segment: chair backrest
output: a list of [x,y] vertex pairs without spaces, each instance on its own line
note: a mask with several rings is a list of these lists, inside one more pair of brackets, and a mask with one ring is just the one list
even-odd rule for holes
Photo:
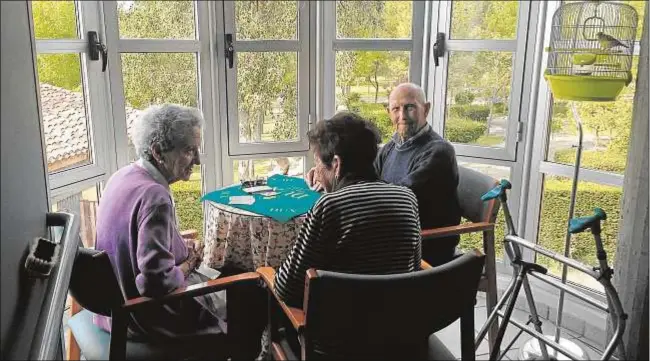
[[82,307],[94,313],[106,316],[111,316],[111,310],[123,304],[124,300],[117,280],[107,254],[105,252],[87,248],[81,247],[80,246],[73,266],[69,288],[71,294]]
[[468,252],[462,256],[441,266],[426,270],[403,274],[383,275],[369,275],[347,274],[319,270],[308,272],[305,299],[306,322],[305,331],[307,350],[316,354],[324,353],[331,357],[384,357],[395,352],[414,350],[423,345],[431,334],[451,324],[462,315],[473,311],[477,289],[485,257],[477,252]]
[[463,217],[473,222],[487,222],[494,223],[499,209],[499,202],[495,199],[488,202],[483,202],[480,197],[493,188],[498,183],[495,179],[489,176],[463,166],[458,166],[459,176],[459,184],[457,190],[458,198]]

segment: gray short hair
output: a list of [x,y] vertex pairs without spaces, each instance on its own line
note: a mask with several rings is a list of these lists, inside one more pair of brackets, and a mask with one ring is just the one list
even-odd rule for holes
[[163,153],[178,148],[182,148],[188,144],[193,136],[194,127],[201,127],[203,123],[203,117],[199,109],[173,104],[163,104],[161,105],[153,105],[144,110],[138,118],[134,121],[132,139],[137,155],[141,158],[148,160],[152,160],[151,147],[154,145],[158,145]]

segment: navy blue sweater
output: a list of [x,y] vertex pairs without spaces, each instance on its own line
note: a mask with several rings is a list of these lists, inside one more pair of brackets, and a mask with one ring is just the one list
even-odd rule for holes
[[[460,224],[461,213],[457,197],[458,171],[454,147],[432,130],[429,125],[423,130],[400,146],[396,142],[396,135],[379,151],[375,163],[375,168],[381,180],[394,184],[406,186],[414,192],[418,200],[421,229],[429,229]],[[443,252],[449,253],[449,246],[452,252],[458,241],[458,236],[429,242],[423,241],[423,258],[428,262],[439,263],[430,253],[439,253],[426,245],[434,242],[439,245],[439,249],[446,248]],[[450,257],[442,254],[443,258]]]

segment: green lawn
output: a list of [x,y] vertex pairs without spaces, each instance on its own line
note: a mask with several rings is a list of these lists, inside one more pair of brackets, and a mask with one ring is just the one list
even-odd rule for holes
[[483,135],[477,139],[476,144],[483,146],[495,146],[500,144],[504,142],[504,140],[503,136],[489,135]]

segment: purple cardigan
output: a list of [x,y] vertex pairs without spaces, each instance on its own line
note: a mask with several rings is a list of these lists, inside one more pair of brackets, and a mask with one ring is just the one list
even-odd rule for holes
[[[188,251],[176,225],[174,207],[168,185],[158,182],[144,167],[134,163],[121,169],[110,178],[103,193],[97,214],[96,249],[106,251],[109,257],[122,290],[128,299],[144,296],[153,297],[164,295],[186,284],[184,276],[179,266],[188,256]],[[198,317],[182,317],[183,311],[189,311],[188,306],[177,304],[151,311],[146,314],[135,314],[130,328],[137,333],[149,333],[158,331],[165,335],[175,335],[196,328],[191,325],[191,319]],[[96,315],[95,324],[110,332],[110,318]],[[197,307],[189,307],[195,311]]]

